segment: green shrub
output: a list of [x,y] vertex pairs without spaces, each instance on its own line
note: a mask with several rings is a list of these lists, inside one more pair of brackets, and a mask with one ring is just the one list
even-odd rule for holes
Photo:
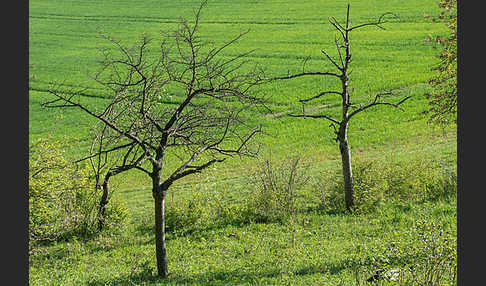
[[251,180],[254,186],[254,190],[248,199],[248,215],[252,214],[256,221],[261,222],[284,222],[295,217],[299,208],[298,203],[298,198],[301,190],[307,183],[309,178],[303,171],[299,169],[299,158],[294,158],[277,166],[269,160],[265,160],[261,163],[257,172]]
[[326,169],[322,171],[320,178],[317,182],[315,187],[317,190],[316,194],[318,197],[321,209],[331,213],[340,212],[345,212],[344,192],[343,186],[344,186],[342,173],[336,170]]
[[[109,202],[106,206],[106,209],[104,215],[104,229],[109,230],[121,229],[125,226],[129,216],[128,208],[127,203],[123,200],[116,198],[109,197]],[[101,194],[98,195],[97,198],[101,197]],[[99,202],[97,199],[97,205]]]
[[388,185],[387,191],[385,195],[390,199],[406,201],[421,201],[448,197],[456,194],[457,177],[455,168],[448,165],[436,157],[429,155],[419,154],[406,161],[397,161],[388,163],[386,180]]
[[[34,144],[30,146],[29,155],[29,236],[31,242],[42,241],[51,241],[74,236],[85,236],[93,233],[97,230],[95,224],[97,219],[99,198],[101,197],[100,191],[96,190],[90,179],[90,170],[87,166],[81,169],[64,159],[62,146],[59,142],[51,143],[44,139],[40,139]],[[125,220],[127,212],[125,207],[118,201],[109,203],[107,210],[108,221],[111,226],[120,224]]]
[[[455,195],[457,190],[457,177],[456,170],[435,157],[423,154],[419,154],[400,161],[389,159],[390,156],[378,159],[368,158],[358,158],[354,160],[353,165],[355,212],[362,213],[373,211],[386,201],[403,202],[420,201],[443,198]],[[316,186],[321,208],[329,212],[344,212],[344,191],[342,175],[338,170],[325,170],[321,175],[321,179]]]
[[220,193],[213,193],[203,189],[196,189],[186,198],[176,201],[168,200],[166,206],[166,227],[167,231],[178,233],[182,233],[201,228],[215,227],[219,226],[232,224],[239,225],[256,221],[255,215],[248,208],[248,204],[244,202],[235,203],[230,200],[224,199]]
[[426,285],[430,286],[451,285],[456,285],[457,269],[457,231],[449,225],[437,221],[427,216],[414,221],[412,225],[407,229],[399,231],[393,231],[393,237],[382,249],[376,253],[374,259],[353,265],[352,273],[356,281],[353,285],[371,285],[367,280],[373,277],[373,285]]
[[456,284],[457,264],[457,244],[456,233],[452,231],[443,228],[443,226],[433,221],[421,220],[414,225],[413,229],[416,239],[421,242],[417,243],[408,243],[406,253],[415,259],[415,263],[406,268],[404,278],[409,281],[416,285],[449,285]]
[[176,201],[168,200],[165,212],[166,224],[166,231],[180,232],[181,231],[195,228],[203,223],[208,212],[207,207],[207,200],[201,192],[192,192],[191,197],[182,201]]
[[390,265],[385,265],[384,268],[393,268],[399,271],[399,279],[400,285],[428,285],[432,286],[447,285],[456,285],[457,265],[457,246],[456,231],[447,228],[439,222],[427,218],[416,221],[406,232],[397,233],[394,240],[389,243],[385,252],[390,259]]

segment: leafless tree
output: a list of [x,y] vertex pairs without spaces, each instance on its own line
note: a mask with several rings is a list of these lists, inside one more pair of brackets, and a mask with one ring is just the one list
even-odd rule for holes
[[[398,108],[403,103],[411,97],[405,97],[397,102],[393,103],[385,100],[385,96],[393,96],[396,94],[391,90],[382,92],[372,96],[370,101],[366,104],[352,104],[349,83],[350,67],[352,55],[350,48],[350,33],[355,30],[368,26],[374,26],[383,29],[382,24],[386,23],[386,16],[390,15],[395,16],[391,13],[386,13],[380,16],[376,21],[361,24],[354,26],[350,26],[349,15],[349,10],[350,4],[347,5],[346,19],[344,25],[333,17],[328,18],[329,22],[339,33],[342,39],[335,38],[335,44],[339,57],[337,60],[332,57],[324,50],[321,51],[337,70],[337,72],[306,72],[304,68],[301,73],[278,77],[263,78],[268,81],[291,79],[304,76],[330,76],[341,81],[341,90],[327,90],[309,98],[300,100],[302,104],[302,114],[295,114],[290,116],[308,118],[322,118],[328,120],[336,135],[335,142],[339,142],[339,146],[342,162],[342,169],[344,180],[345,203],[347,211],[351,211],[354,204],[353,199],[353,179],[350,148],[348,142],[348,125],[350,120],[357,114],[372,107],[380,105],[386,105]],[[305,107],[306,103],[326,95],[337,95],[341,97],[342,101],[341,107],[342,115],[340,120],[324,114],[306,114]]]
[[55,99],[45,103],[45,107],[76,107],[88,114],[98,122],[90,154],[79,161],[90,159],[99,181],[101,174],[105,174],[103,182],[104,195],[101,202],[101,207],[107,202],[109,177],[128,170],[138,170],[146,174],[151,180],[154,201],[156,254],[158,276],[167,277],[168,271],[165,238],[165,199],[170,186],[178,180],[192,174],[200,172],[216,163],[223,161],[229,156],[255,155],[259,149],[251,144],[262,127],[247,125],[244,116],[246,110],[263,104],[260,99],[249,95],[251,88],[260,83],[260,70],[247,66],[246,53],[230,57],[222,57],[221,52],[248,32],[241,32],[231,40],[218,47],[202,38],[198,33],[200,14],[205,2],[195,12],[194,23],[188,23],[184,18],[173,32],[163,32],[157,56],[149,53],[150,40],[145,36],[132,48],[128,48],[110,37],[103,36],[115,45],[118,55],[104,49],[100,69],[93,78],[109,93],[110,100],[101,108],[84,103],[73,92],[69,93],[50,90]]
[[[95,124],[92,129],[93,134],[92,143],[89,150],[90,154],[88,157],[77,160],[76,163],[89,159],[90,164],[92,168],[95,179],[95,186],[96,190],[101,189],[102,193],[98,207],[98,230],[101,231],[105,224],[105,220],[106,206],[108,202],[110,194],[110,186],[109,181],[112,176],[116,175],[132,168],[134,162],[127,163],[128,152],[131,152],[129,148],[124,148],[124,145],[118,146],[115,144],[115,149],[111,148],[106,152],[107,142],[111,142],[106,137],[109,130],[108,126],[100,121]],[[108,156],[108,154],[113,153],[116,149],[117,146],[122,151],[126,151],[123,157],[121,153],[116,156]],[[116,162],[117,158],[119,161],[122,157],[122,162]],[[110,159],[115,160],[114,162],[110,162]],[[102,128],[99,127],[101,123]],[[103,180],[101,184],[101,179]]]

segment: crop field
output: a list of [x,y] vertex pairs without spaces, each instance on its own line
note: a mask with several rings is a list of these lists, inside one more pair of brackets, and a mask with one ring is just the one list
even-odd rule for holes
[[[436,0],[353,0],[349,1],[285,0],[210,0],[201,12],[200,35],[207,41],[220,46],[244,30],[250,32],[221,54],[226,58],[250,51],[247,59],[262,68],[267,76],[281,76],[302,71],[304,61],[306,71],[335,71],[320,49],[327,50],[332,57],[338,56],[333,42],[337,33],[328,21],[328,16],[343,21],[349,2],[351,24],[355,25],[374,20],[388,11],[398,15],[383,25],[384,30],[371,26],[356,30],[351,35],[352,60],[350,83],[353,103],[366,103],[375,94],[394,88],[398,94],[397,101],[404,96],[412,96],[399,110],[386,106],[378,106],[362,112],[351,121],[348,134],[353,161],[363,174],[378,174],[387,167],[386,188],[393,189],[391,182],[402,182],[395,189],[406,194],[398,199],[384,200],[365,211],[351,214],[341,211],[321,208],[326,190],[330,191],[340,172],[340,152],[328,120],[291,117],[287,114],[302,112],[299,100],[311,97],[324,90],[340,89],[340,82],[330,78],[306,77],[266,83],[256,87],[253,95],[267,99],[270,110],[254,111],[247,115],[248,123],[261,124],[265,133],[257,138],[262,147],[258,157],[231,158],[197,175],[187,177],[171,186],[167,207],[168,216],[175,218],[169,225],[167,244],[170,277],[166,279],[156,277],[151,181],[142,172],[130,171],[113,178],[114,199],[122,201],[128,210],[128,224],[121,229],[103,232],[91,238],[76,238],[38,245],[29,252],[29,280],[31,285],[358,285],[378,268],[404,268],[429,262],[428,255],[421,252],[430,242],[427,235],[447,235],[453,240],[457,230],[455,189],[443,179],[456,171],[456,125],[439,126],[428,123],[428,79],[433,77],[439,51],[436,44],[425,41],[428,35],[444,35],[448,30],[443,22],[435,22],[423,16],[440,13]],[[50,109],[42,107],[42,103],[53,99],[48,90],[82,89],[81,102],[99,108],[108,102],[109,93],[90,78],[99,68],[100,48],[115,49],[114,45],[101,37],[101,32],[129,46],[146,34],[152,39],[148,51],[157,54],[162,31],[174,29],[182,17],[191,22],[200,0],[162,1],[143,0],[137,1],[115,0],[90,1],[30,0],[29,5],[29,144],[41,138],[64,142],[67,159],[74,160],[86,156],[90,142],[90,129],[95,121],[79,109]],[[299,171],[310,180],[297,192],[298,211],[287,219],[263,222],[245,217],[245,212],[256,198],[254,178],[261,170],[262,162],[268,158],[277,166],[287,166],[293,158],[299,158]],[[341,99],[329,94],[308,104],[308,110],[339,116]],[[178,95],[168,93],[163,96],[178,103]],[[456,281],[444,280],[441,285],[453,285]]]

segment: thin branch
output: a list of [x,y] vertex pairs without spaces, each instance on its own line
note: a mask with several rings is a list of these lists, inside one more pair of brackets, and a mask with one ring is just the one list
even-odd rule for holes
[[384,93],[377,94],[372,102],[355,110],[347,117],[347,121],[349,121],[354,115],[371,107],[378,105],[388,105],[394,107],[403,111],[404,110],[400,108],[400,105],[410,98],[412,96],[408,96],[396,103],[386,102],[382,102],[378,101],[382,95],[391,95],[394,93],[388,92]]
[[312,100],[316,99],[326,94],[337,94],[342,96],[342,92],[334,91],[326,91],[322,92],[317,95],[307,99],[299,100],[300,102],[305,103]]
[[289,114],[289,116],[294,117],[299,117],[308,118],[306,117],[313,118],[324,118],[330,121],[331,121],[336,124],[340,125],[341,123],[341,122],[326,115],[299,115]]
[[302,67],[302,73],[305,73],[305,68],[307,61],[312,57],[308,56],[304,59]]
[[339,132],[335,124],[333,123],[332,123],[328,126],[330,127],[334,128],[333,129],[334,134],[337,136],[335,139],[336,142],[340,139],[338,138]]
[[381,29],[386,30],[384,27],[380,26],[380,24],[388,23],[382,19],[387,15],[391,15],[399,19],[399,17],[395,14],[391,12],[387,12],[387,13],[382,14],[376,22],[373,22],[361,24],[347,29],[348,32],[353,30],[359,28],[366,26],[370,26],[371,25],[376,26]]
[[[54,91],[50,90],[48,92],[69,103],[78,107],[85,112],[103,122],[112,129],[122,135],[138,143],[144,150],[147,155],[149,154],[148,149],[147,151],[146,146],[151,147],[149,148],[155,149],[155,147],[150,144],[147,143],[142,141],[131,133],[124,131],[120,129],[111,122],[104,118],[94,113],[86,107],[78,103],[74,102],[68,98],[66,98]],[[149,156],[149,158],[152,162],[153,158]]]
[[346,35],[348,34],[349,30],[349,15],[350,9],[350,5],[348,2],[347,6],[346,19]]
[[79,159],[73,162],[78,163],[88,159],[98,156],[102,154],[108,153],[114,151],[131,146],[135,144],[137,142],[132,142],[125,144],[114,147],[108,150],[103,150],[89,156]]
[[345,34],[345,28],[341,26],[337,20],[333,17],[329,17],[328,20],[341,34],[344,40],[348,39],[347,38]]
[[124,165],[116,167],[110,168],[110,172],[112,172],[112,175],[115,175],[124,171],[126,171],[132,169],[137,169],[144,172],[145,173],[150,176],[151,176],[151,172],[141,167],[137,164],[130,164],[128,165]]
[[212,147],[211,150],[214,150],[222,154],[230,156],[237,155],[241,155],[243,147],[245,147],[250,139],[258,133],[261,133],[261,126],[257,128],[255,128],[251,131],[249,135],[245,136],[246,138],[242,140],[241,144],[240,145],[237,149],[232,150],[226,149],[222,149],[216,146]]
[[161,184],[165,186],[170,186],[173,182],[188,175],[196,173],[199,173],[204,169],[218,162],[222,162],[226,159],[224,158],[220,159],[213,159],[202,165],[198,166],[186,166],[186,168],[189,168],[181,172],[175,173],[174,173],[167,179]]
[[[191,157],[168,177],[164,183],[165,184],[167,183],[172,184],[172,182],[186,175],[181,175],[181,174],[185,173],[189,174],[186,170],[191,164],[200,154],[208,149],[208,146],[203,146],[203,147],[193,153]],[[196,171],[192,170],[193,171],[192,173]]]
[[290,79],[303,76],[315,75],[330,76],[334,76],[340,78],[340,75],[335,73],[327,72],[305,72],[303,73],[295,74],[286,76],[278,77],[266,78],[262,78],[259,80],[265,81],[282,80],[286,79]]
[[327,54],[328,53],[324,51],[326,50],[321,50],[321,52],[325,54],[328,59],[341,71],[343,71],[343,67],[339,66],[334,60],[334,59]]
[[[206,60],[206,62],[209,62],[210,61],[223,50],[237,41],[245,35],[249,33],[250,29],[247,30],[243,32],[240,31],[240,34],[229,41],[217,49],[214,49],[210,51]],[[248,54],[254,52],[252,51],[248,53],[246,53],[243,55]]]
[[346,66],[345,65],[342,55],[341,50],[341,46],[340,46],[337,38],[335,36],[335,42],[336,46],[340,59],[342,67]]

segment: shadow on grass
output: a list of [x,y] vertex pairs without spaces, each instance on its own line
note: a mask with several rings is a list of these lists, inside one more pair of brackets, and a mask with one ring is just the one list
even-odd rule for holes
[[280,275],[280,271],[277,269],[256,273],[241,273],[233,271],[221,271],[211,272],[206,274],[193,276],[182,276],[174,274],[169,274],[169,277],[165,279],[147,272],[132,275],[111,280],[100,280],[92,281],[86,285],[92,286],[103,285],[229,285],[236,285],[246,283],[256,284],[263,278],[272,278]]
[[[269,224],[274,222],[266,222],[251,218],[231,219],[220,219],[216,218],[215,220],[195,226],[189,226],[176,230],[170,227],[166,227],[166,241],[173,239],[195,235],[198,237],[203,237],[207,238],[206,235],[213,235],[212,231],[220,230],[229,227],[234,227],[239,228],[255,224]],[[138,235],[154,237],[155,235],[155,228],[153,223],[144,223],[136,222],[137,226],[135,228],[135,233]]]
[[[92,286],[99,285],[229,285],[252,284],[278,284],[278,277],[284,274],[278,268],[275,268],[246,273],[242,271],[215,271],[197,275],[192,275],[170,274],[168,278],[162,278],[153,274],[151,270],[144,270],[143,272],[118,278],[111,280],[101,280],[92,281],[86,285]],[[352,267],[348,260],[342,260],[318,265],[314,265],[302,267],[294,272],[293,277],[318,274],[327,275],[337,275],[343,271]],[[266,279],[274,278],[273,282]]]

